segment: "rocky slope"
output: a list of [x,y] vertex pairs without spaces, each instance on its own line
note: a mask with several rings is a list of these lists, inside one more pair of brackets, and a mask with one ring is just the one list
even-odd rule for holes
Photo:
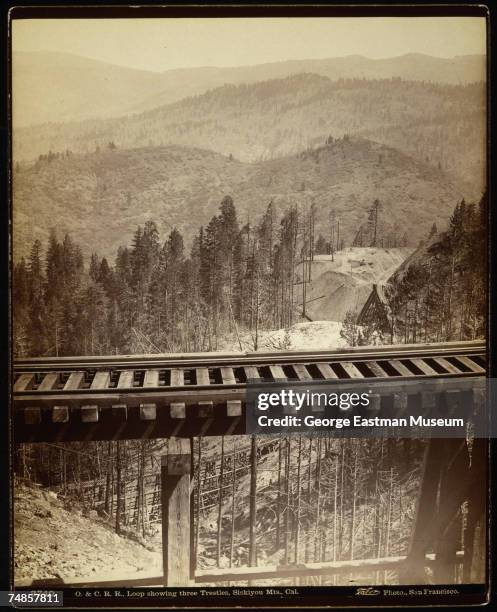
[[162,558],[159,542],[143,544],[118,535],[94,511],[84,512],[71,500],[60,498],[53,492],[34,485],[26,486],[17,482],[14,493],[14,574],[16,583],[52,578],[61,578],[66,581],[76,578],[96,581],[103,577],[113,576],[135,578],[156,572],[159,577],[162,571]]

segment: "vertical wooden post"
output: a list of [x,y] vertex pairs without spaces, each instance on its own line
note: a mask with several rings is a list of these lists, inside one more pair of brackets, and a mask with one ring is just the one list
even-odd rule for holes
[[[190,445],[190,535],[190,580],[194,581],[195,572],[197,565],[198,537],[197,527],[200,521],[200,495],[198,495],[197,504],[197,517],[195,513],[195,497],[193,487],[193,480],[195,472],[194,441],[193,437],[189,439]],[[197,491],[200,492],[200,467],[199,465],[198,480],[198,487]],[[200,436],[198,442],[200,449]]]
[[333,515],[333,561],[337,561],[337,515],[338,493],[338,455],[335,458],[335,473],[334,492]]
[[486,556],[485,552],[486,548],[485,544],[487,528],[486,513],[486,501],[488,493],[488,475],[487,471],[488,451],[488,440],[481,438],[475,438],[473,442],[471,459],[470,478],[470,489],[468,493],[468,514],[465,535],[463,577],[464,583],[481,582],[485,581]]
[[168,454],[162,457],[161,468],[162,535],[163,555],[163,573],[165,586],[188,586],[190,577],[190,487],[191,465],[191,439],[170,438],[168,442]]
[[[121,527],[121,516],[122,502],[121,498],[122,494],[121,479],[121,441],[117,439],[116,450],[117,455],[116,460],[117,473],[116,480],[116,487],[117,491],[116,508],[115,531],[119,534]],[[79,476],[78,478],[78,488],[79,486]],[[78,462],[79,460],[79,453],[78,455]]]
[[446,449],[446,458],[442,467],[441,474],[439,496],[437,530],[435,541],[435,547],[436,561],[434,569],[434,578],[438,584],[451,584],[455,582],[456,554],[459,545],[460,527],[460,516],[461,504],[465,501],[469,480],[469,457],[466,440],[450,438],[442,441]]
[[299,563],[300,555],[300,522],[301,500],[301,474],[302,452],[302,436],[300,433],[299,438],[298,454],[297,471],[297,502],[296,515],[295,538],[295,549],[294,554],[295,564]]
[[385,556],[389,556],[390,552],[391,527],[393,511],[393,467],[390,468],[389,491],[388,497],[387,516],[387,520],[385,544]]
[[28,472],[27,470],[26,453],[26,444],[20,444],[19,446],[21,454],[22,462],[22,477],[27,480],[27,476]]
[[280,434],[278,444],[278,468],[277,491],[276,514],[276,525],[275,548],[277,550],[279,550],[280,544],[280,524],[281,502],[281,481],[282,449],[282,438]]
[[353,451],[354,455],[353,480],[353,493],[352,500],[351,523],[350,531],[349,550],[349,559],[354,559],[355,536],[357,507],[357,482],[358,460],[359,449],[358,444],[358,440],[350,440],[351,448],[351,452]]
[[[306,499],[307,505],[310,510],[311,506],[312,473],[312,452],[313,438],[311,434],[309,437],[309,455],[308,462],[307,485],[307,492]],[[305,555],[305,560],[306,564],[309,560],[309,556],[310,532],[310,527],[309,525],[306,532]]]
[[136,531],[139,532],[141,523],[143,505],[142,504],[142,488],[143,476],[142,467],[143,469],[142,460],[143,447],[140,445],[137,451],[137,468],[138,472],[136,492],[136,502],[134,515],[136,516]]
[[[200,527],[201,513],[202,501],[202,438],[200,435],[198,438],[198,445],[197,468],[198,472],[197,481],[197,507],[195,531],[195,542],[194,547],[195,563],[195,567],[196,567],[198,556],[199,541]],[[193,452],[192,457],[193,459]]]
[[434,516],[436,516],[437,506],[436,502],[439,486],[442,459],[444,455],[444,447],[440,440],[429,439],[425,453],[420,489],[407,560],[399,575],[400,584],[406,583],[423,584],[426,580],[424,569],[426,550],[433,540],[434,534]]
[[290,470],[291,454],[291,436],[286,436],[286,446],[285,450],[286,454],[285,465],[285,502],[286,506],[284,516],[284,565],[289,564],[289,538],[290,516],[290,478],[291,474]]
[[[314,561],[321,561],[320,553],[321,523],[320,525],[321,513],[321,465],[322,457],[321,459],[322,447],[322,437],[319,437],[317,443],[317,450],[315,474],[316,474],[316,501],[315,528],[314,557]],[[287,562],[286,557],[284,562]]]
[[257,479],[257,439],[255,435],[252,435],[251,442],[251,465],[250,488],[250,520],[249,543],[249,566],[257,566],[256,534],[256,516],[257,508],[256,501]]
[[341,443],[340,480],[340,490],[339,531],[338,541],[339,555],[339,560],[342,555],[343,543],[344,521],[344,501],[345,471],[345,438],[341,438]]

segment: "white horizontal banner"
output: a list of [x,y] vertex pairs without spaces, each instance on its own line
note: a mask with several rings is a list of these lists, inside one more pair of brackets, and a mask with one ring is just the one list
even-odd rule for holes
[[344,380],[307,383],[272,382],[248,381],[246,419],[247,433],[265,434],[286,433],[318,433],[344,437],[430,437],[451,438],[492,437],[489,407],[496,395],[497,386],[493,380],[476,377],[412,381],[349,381]]

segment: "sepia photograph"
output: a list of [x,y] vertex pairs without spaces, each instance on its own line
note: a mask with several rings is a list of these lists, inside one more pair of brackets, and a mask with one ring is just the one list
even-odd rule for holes
[[[100,17],[11,19],[12,259],[13,582],[18,587],[281,587],[354,587],[357,596],[373,595],[377,586],[487,584],[488,444],[470,429],[459,439],[336,436],[336,432],[252,435],[246,428],[245,390],[253,381],[399,383],[394,396],[380,400],[407,409],[448,408],[469,398],[475,415],[483,404],[488,310],[487,79],[486,16],[153,17]],[[426,393],[408,394],[405,383],[426,380]]]

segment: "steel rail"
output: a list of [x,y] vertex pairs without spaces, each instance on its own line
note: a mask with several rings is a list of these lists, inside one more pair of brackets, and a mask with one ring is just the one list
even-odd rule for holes
[[365,360],[370,359],[372,355],[387,359],[422,356],[439,356],[455,354],[484,353],[486,350],[484,341],[466,341],[459,342],[372,346],[374,347],[353,347],[345,349],[322,351],[297,351],[262,353],[218,353],[214,352],[206,353],[134,355],[107,356],[43,357],[16,359],[13,364],[15,372],[78,369],[116,367],[137,369],[154,367],[167,368],[177,365],[181,367],[216,367],[224,365],[235,367],[256,364],[265,365],[270,364],[315,362],[325,360],[336,361]]

